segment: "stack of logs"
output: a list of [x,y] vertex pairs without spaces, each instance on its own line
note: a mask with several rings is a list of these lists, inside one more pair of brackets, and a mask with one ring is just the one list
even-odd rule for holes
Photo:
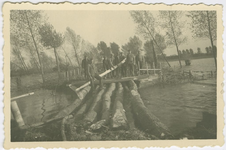
[[[58,114],[58,118],[62,114],[68,116],[63,119],[62,124],[62,129],[61,129],[63,140],[67,140],[68,135],[65,132],[65,125],[70,126],[71,123],[77,123],[87,127],[89,132],[97,132],[104,128],[108,128],[110,130],[126,130],[131,129],[138,128],[160,139],[168,139],[173,137],[170,132],[166,126],[160,122],[161,121],[150,112],[145,106],[138,91],[137,86],[132,79],[131,81],[120,83],[111,83],[105,86],[101,89],[97,86],[95,90],[89,93],[90,89],[90,85],[80,91],[80,98],[76,99],[73,104],[69,106],[63,110]],[[73,131],[69,131],[76,134],[77,130]]]

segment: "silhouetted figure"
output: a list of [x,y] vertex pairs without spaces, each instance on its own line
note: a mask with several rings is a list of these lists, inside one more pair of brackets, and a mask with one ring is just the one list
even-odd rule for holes
[[134,65],[135,63],[134,56],[131,52],[131,50],[129,50],[127,56],[127,61],[126,59],[127,63],[126,61],[127,65],[127,66],[129,70],[129,74],[130,76],[134,76]]
[[94,62],[93,64],[93,60],[92,57],[89,61],[88,66],[88,73],[89,79],[91,83],[91,90],[93,93],[94,89],[94,79],[97,78],[95,79],[99,80],[99,82],[100,90],[103,86],[102,83],[102,79],[99,75],[97,71]]
[[84,55],[84,59],[82,61],[82,66],[84,74],[84,78],[87,79],[88,79],[88,60],[86,55]]
[[[120,62],[120,57],[118,53],[116,53],[116,55],[114,57],[114,65],[117,66]],[[120,69],[121,68],[117,67],[114,72],[114,76],[117,77],[119,77]]]

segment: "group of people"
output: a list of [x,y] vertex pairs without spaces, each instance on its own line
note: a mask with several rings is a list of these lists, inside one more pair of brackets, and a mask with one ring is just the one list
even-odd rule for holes
[[[112,71],[106,75],[106,78],[116,78],[129,76],[133,76],[136,74],[134,70],[138,70],[143,67],[142,66],[143,60],[144,60],[142,55],[141,54],[139,50],[135,56],[134,55],[129,49],[127,56],[123,56],[125,55],[121,52],[116,53],[115,56],[112,52],[109,57],[104,56],[103,58],[102,65],[104,71],[111,69]],[[100,85],[102,85],[101,80],[102,80],[100,76],[99,75],[98,70],[97,70],[92,58],[88,59],[86,55],[85,55],[83,60],[82,61],[82,66],[84,74],[84,78],[89,80],[93,83],[94,78],[98,79],[100,81]],[[120,64],[121,63],[126,57],[126,61],[125,62]],[[114,66],[117,66],[115,69]]]

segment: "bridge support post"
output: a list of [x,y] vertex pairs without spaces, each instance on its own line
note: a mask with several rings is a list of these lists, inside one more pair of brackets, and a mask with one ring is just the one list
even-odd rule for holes
[[25,125],[25,124],[20,111],[16,101],[11,101],[11,110],[12,112],[10,113],[13,113],[14,118],[18,124],[19,127],[21,127]]

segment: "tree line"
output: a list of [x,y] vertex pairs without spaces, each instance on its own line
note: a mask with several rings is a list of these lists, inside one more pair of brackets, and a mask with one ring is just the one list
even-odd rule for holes
[[[45,82],[44,73],[55,68],[57,71],[60,79],[60,73],[62,69],[67,69],[81,66],[81,61],[84,54],[97,60],[100,61],[103,56],[108,57],[111,53],[116,54],[121,51],[126,54],[129,49],[134,54],[135,54],[142,49],[145,51],[145,56],[148,63],[155,62],[156,65],[159,58],[163,59],[171,67],[164,52],[168,46],[174,46],[178,56],[178,60],[181,67],[181,59],[183,51],[180,50],[180,45],[187,41],[187,36],[182,32],[185,27],[185,22],[181,19],[188,16],[191,20],[190,28],[193,34],[193,37],[202,38],[209,38],[213,52],[209,54],[213,55],[216,64],[216,46],[213,44],[216,39],[216,11],[192,11],[188,12],[178,11],[159,11],[159,16],[155,17],[154,16],[151,11],[130,11],[130,14],[134,22],[137,26],[136,30],[138,35],[143,37],[145,40],[144,45],[137,35],[129,38],[129,42],[121,46],[121,50],[119,45],[113,41],[109,46],[103,41],[101,41],[95,46],[81,38],[81,36],[76,34],[69,26],[64,33],[57,32],[52,25],[48,23],[48,19],[45,15],[43,11],[35,10],[11,10],[10,15],[10,30],[11,58],[10,62],[11,67],[11,71],[23,70],[25,72],[39,72],[42,76],[43,82]],[[54,53],[55,59],[48,55],[47,51],[50,51]]]
[[[35,10],[11,10],[10,15],[10,39],[11,49],[10,47],[11,57],[10,61],[11,69],[11,74],[18,74],[40,73],[42,76],[43,84],[45,81],[44,73],[51,72],[57,70],[59,78],[61,70],[63,70],[78,67],[81,65],[82,55],[85,54],[93,57],[98,60],[97,48],[77,34],[69,26],[64,33],[57,32],[54,28],[49,22],[43,11]],[[54,54],[55,59],[50,55],[48,55],[48,51]]]

